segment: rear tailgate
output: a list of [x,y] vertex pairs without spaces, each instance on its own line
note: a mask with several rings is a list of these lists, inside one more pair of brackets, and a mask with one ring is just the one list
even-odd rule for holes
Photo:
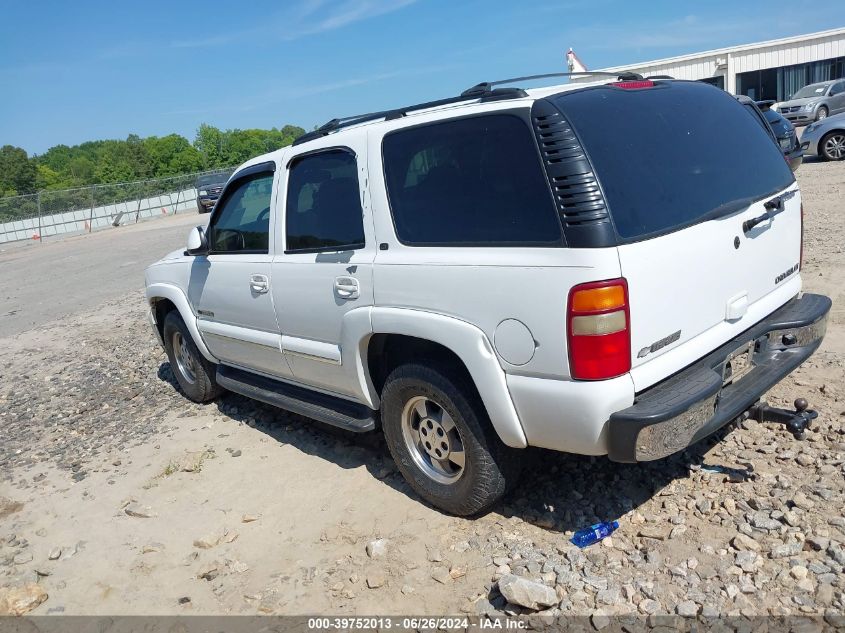
[[785,202],[785,211],[744,235],[742,223],[764,213],[763,202],[754,203],[744,212],[699,224],[680,231],[646,241],[620,246],[618,250],[623,274],[628,280],[631,318],[632,374],[637,391],[642,390],[693,362],[765,317],[800,291],[799,265],[801,224],[799,196],[795,196]]
[[[719,89],[695,82],[656,82],[653,87],[630,89],[608,86],[560,95],[555,101],[576,130],[593,166],[618,235],[620,266],[629,288],[632,372],[637,392],[669,376],[745,330],[794,296],[800,290],[801,202],[793,176],[780,151],[764,127],[765,122]],[[770,208],[772,215],[746,231],[743,222],[764,216]]]

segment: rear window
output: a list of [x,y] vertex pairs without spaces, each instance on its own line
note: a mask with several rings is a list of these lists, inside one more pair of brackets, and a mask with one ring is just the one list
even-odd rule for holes
[[697,82],[669,82],[648,89],[630,90],[609,87],[564,93],[553,100],[579,135],[600,182],[618,234],[624,240],[634,240],[690,225],[714,216],[738,211],[755,201],[782,190],[793,182],[793,175],[778,148],[756,118],[749,115],[735,99],[717,88]]
[[384,167],[390,204],[398,239],[405,244],[421,246],[440,245],[501,246],[518,245],[561,245],[561,229],[530,128],[522,119],[514,115],[497,114],[472,117],[419,126],[390,133],[383,140]]

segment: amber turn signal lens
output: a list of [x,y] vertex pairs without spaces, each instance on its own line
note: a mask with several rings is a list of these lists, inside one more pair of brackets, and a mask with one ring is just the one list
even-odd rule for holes
[[610,286],[578,290],[573,293],[571,303],[571,309],[573,313],[584,312],[594,312],[622,308],[625,304],[625,291],[623,286],[619,285]]

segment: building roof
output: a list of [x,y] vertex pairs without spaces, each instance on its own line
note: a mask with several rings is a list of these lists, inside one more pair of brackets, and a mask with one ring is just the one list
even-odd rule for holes
[[689,61],[705,57],[719,56],[724,54],[740,52],[761,48],[793,44],[810,40],[833,36],[845,36],[845,27],[838,28],[807,34],[765,41],[722,48],[667,58],[636,63],[627,64],[598,69],[602,71],[612,72],[641,67],[657,66]]

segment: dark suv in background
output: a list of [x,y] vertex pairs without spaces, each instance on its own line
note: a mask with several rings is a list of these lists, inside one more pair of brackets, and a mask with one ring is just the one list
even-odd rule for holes
[[199,213],[209,213],[213,208],[233,170],[226,170],[226,171],[200,176],[197,180],[196,186],[197,192],[197,208]]
[[757,101],[756,104],[762,112],[769,124],[783,153],[793,172],[796,171],[801,164],[803,159],[803,153],[793,124],[774,109],[774,101],[769,100],[765,101]]

